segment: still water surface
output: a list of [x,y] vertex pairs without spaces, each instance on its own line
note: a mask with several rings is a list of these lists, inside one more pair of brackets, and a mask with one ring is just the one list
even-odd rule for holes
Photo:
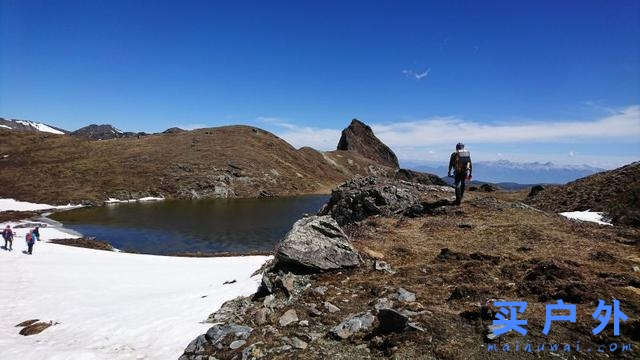
[[283,237],[294,222],[304,214],[317,212],[328,199],[326,195],[315,195],[269,199],[169,200],[165,201],[115,204],[100,207],[82,208],[53,214],[51,218],[63,223],[65,227],[107,242],[121,250],[164,255],[184,253],[240,252],[267,251],[272,250],[275,243]]

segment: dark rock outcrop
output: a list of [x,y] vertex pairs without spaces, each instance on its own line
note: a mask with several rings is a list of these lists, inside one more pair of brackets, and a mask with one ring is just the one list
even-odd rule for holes
[[229,346],[236,341],[246,340],[253,330],[251,327],[234,324],[220,324],[212,327],[206,332],[208,333],[199,336],[188,345],[184,353],[180,358],[180,360],[188,360],[205,359],[209,357],[204,356],[215,352],[215,349],[221,349]]
[[533,197],[537,195],[537,194],[545,190],[544,186],[540,185],[536,185],[532,187],[528,195],[528,197]]
[[353,119],[350,125],[342,131],[342,134],[337,147],[337,150],[353,151],[358,153],[365,157],[375,161],[380,164],[394,168],[399,168],[398,158],[391,149],[376,137],[370,127],[357,119]]
[[352,267],[359,265],[360,261],[359,257],[346,234],[342,230],[336,221],[330,216],[310,216],[297,221],[281,242],[276,246],[274,267],[280,269],[289,269],[293,271],[304,270],[319,271]]
[[444,180],[436,175],[432,174],[426,173],[405,169],[398,169],[395,174],[395,179],[418,183],[425,185],[439,185],[444,186],[448,185]]
[[111,125],[106,124],[100,125],[92,124],[71,132],[71,135],[76,136],[84,137],[93,140],[105,140],[124,137],[125,134]]
[[499,190],[499,189],[496,185],[487,183],[480,185],[479,189],[482,191],[487,192],[493,192]]
[[187,131],[177,127],[172,127],[168,129],[164,131],[163,130],[163,134],[168,134],[181,133]]
[[428,185],[369,176],[370,177],[357,177],[345,183],[333,191],[330,199],[326,206],[320,211],[320,215],[330,215],[341,225],[347,224],[363,220],[370,216],[379,215],[388,216],[401,213],[408,209],[416,206],[415,212],[425,212],[431,203],[439,206],[447,204],[453,192],[453,188],[445,186]]

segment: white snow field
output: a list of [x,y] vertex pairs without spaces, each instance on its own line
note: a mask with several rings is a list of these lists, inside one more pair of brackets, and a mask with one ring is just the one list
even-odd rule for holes
[[[39,241],[35,244],[33,255],[23,254],[26,247],[24,239],[28,228],[17,228],[12,252],[0,250],[0,360],[24,360],[161,359],[177,359],[191,340],[205,332],[212,325],[200,323],[212,312],[218,309],[225,300],[255,292],[261,277],[250,277],[269,257],[259,256],[207,258],[184,258],[120,253],[71,247]],[[15,325],[29,319],[60,322],[41,333],[26,337],[18,334],[19,330]],[[40,230],[42,240],[77,237],[56,228],[48,227]],[[222,285],[227,280],[237,280],[234,284]]]
[[52,209],[70,209],[80,207],[83,205],[75,205],[69,204],[67,205],[57,206],[45,204],[41,204],[19,201],[12,199],[0,199],[0,211],[36,211]]
[[56,134],[64,134],[63,132],[41,123],[37,123],[32,121],[18,120],[15,122],[23,125],[32,127],[36,129],[41,132],[46,132]]
[[612,224],[603,220],[604,214],[601,212],[593,212],[589,210],[585,211],[563,212],[559,214],[570,219],[575,220],[591,222],[597,223],[601,225],[607,225],[612,226]]

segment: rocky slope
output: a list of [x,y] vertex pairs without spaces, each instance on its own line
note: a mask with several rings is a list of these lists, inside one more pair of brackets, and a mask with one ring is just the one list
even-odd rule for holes
[[[472,192],[461,206],[452,206],[453,194],[451,187],[428,186],[396,180],[368,177],[354,179],[335,190],[330,201],[320,214],[300,219],[276,248],[274,260],[264,268],[260,287],[254,295],[228,301],[206,320],[212,327],[189,344],[180,360],[223,359],[369,359],[373,358],[422,359],[521,359],[525,343],[532,343],[534,355],[551,358],[568,354],[561,352],[565,343],[573,344],[570,356],[596,360],[604,354],[595,351],[604,343],[607,355],[628,359],[636,358],[640,339],[640,283],[639,230],[574,222],[552,213],[546,213],[523,204],[526,192]],[[528,319],[526,338],[512,332],[495,339],[490,325],[498,309],[492,303],[497,299],[528,301],[526,313],[519,317]],[[597,325],[591,316],[600,298],[610,302],[611,298],[619,299],[621,309],[629,318],[620,325],[620,336],[613,337],[611,326],[596,336],[590,330]],[[545,320],[545,305],[560,299],[577,306],[577,323],[555,322],[548,336],[541,334]],[[512,352],[488,352],[488,346],[495,343],[500,350],[505,343],[511,343]],[[535,354],[538,344],[548,344],[543,353]],[[562,344],[557,352],[549,349],[550,343]],[[631,344],[632,351],[621,352],[622,344]],[[615,352],[608,351],[610,343],[618,344]],[[521,351],[514,351],[517,341]]]
[[[420,173],[402,173],[397,169],[383,165],[355,150],[322,152],[309,148],[295,149],[283,140],[264,130],[246,126],[226,126],[222,127],[136,137],[121,137],[100,141],[91,141],[99,132],[88,131],[88,136],[57,136],[52,134],[19,132],[7,137],[0,145],[0,164],[3,170],[0,174],[0,197],[55,204],[87,201],[98,204],[108,198],[126,199],[153,196],[177,198],[250,197],[292,195],[329,192],[336,185],[357,175],[406,176],[420,178],[422,182],[440,183],[436,177]],[[381,143],[372,145],[376,149],[385,148]],[[109,128],[111,135],[117,132]]]
[[369,126],[354,118],[350,125],[342,131],[341,137],[336,150],[349,150],[357,152],[367,158],[371,159],[380,164],[394,168],[399,168],[398,159],[391,149],[377,138]]
[[529,198],[527,202],[540,208],[555,212],[592,210],[593,211],[606,212],[615,224],[622,224],[640,227],[640,162],[636,162],[614,170],[601,172],[587,177],[582,178],[559,187],[547,187]]

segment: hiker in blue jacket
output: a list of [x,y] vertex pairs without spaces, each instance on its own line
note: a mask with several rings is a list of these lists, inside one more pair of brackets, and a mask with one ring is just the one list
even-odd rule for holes
[[10,251],[12,251],[12,243],[14,235],[13,231],[11,229],[10,225],[7,225],[5,229],[3,230],[2,235],[4,239],[5,243],[4,249]]

